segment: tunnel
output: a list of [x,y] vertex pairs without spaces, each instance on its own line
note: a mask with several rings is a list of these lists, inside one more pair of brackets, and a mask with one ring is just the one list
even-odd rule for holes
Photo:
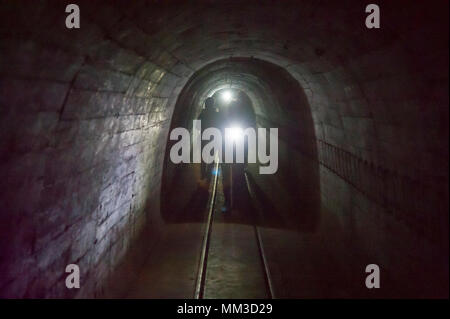
[[[66,28],[68,1],[5,1],[0,4],[0,163],[1,167],[0,250],[0,297],[9,298],[194,298],[199,280],[203,285],[201,298],[448,298],[449,279],[448,194],[448,1],[376,1],[381,13],[381,28],[367,29],[364,1],[145,1],[76,1],[80,14],[80,28]],[[257,163],[248,165],[237,195],[243,200],[238,213],[224,214],[218,210],[224,199],[221,173],[214,175],[210,184],[200,184],[198,163],[172,163],[169,154],[174,143],[169,132],[180,126],[191,132],[208,96],[219,100],[224,91],[232,92],[247,110],[255,128],[278,128],[278,167],[274,174],[259,174]],[[382,287],[369,290],[365,284],[368,265],[378,265]],[[80,287],[70,289],[65,285],[68,264],[79,267]],[[201,269],[207,247],[208,268]]]

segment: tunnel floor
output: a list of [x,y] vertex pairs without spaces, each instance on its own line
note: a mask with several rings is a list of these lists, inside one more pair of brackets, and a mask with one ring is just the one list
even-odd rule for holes
[[[249,197],[240,188],[239,201],[231,212],[221,212],[224,202],[222,183],[218,183],[218,192],[214,208],[214,214],[207,260],[204,293],[203,298],[268,298],[270,294],[266,282],[267,281],[258,240],[255,232],[256,222],[255,212]],[[233,198],[237,198],[236,193]]]
[[[203,265],[200,259],[202,245],[205,235],[208,210],[204,200],[197,200],[188,210],[200,210],[204,217],[205,223],[174,223],[166,233],[148,259],[138,277],[137,281],[130,285],[125,297],[132,298],[193,298],[198,277],[199,267],[205,267],[204,281],[201,288],[201,298],[250,298],[265,299],[270,297],[267,281],[256,232],[256,220],[255,209],[252,205],[250,198],[241,185],[237,188],[241,194],[235,196],[236,204],[232,211],[223,212],[224,194],[220,175],[217,184],[217,193],[214,200],[212,215],[212,223],[208,242],[207,257]],[[211,198],[214,180],[210,182],[208,194]],[[205,196],[205,193],[197,194],[195,196]]]
[[[223,299],[244,298],[266,299],[271,298],[328,298],[367,297],[376,296],[374,292],[367,293],[364,287],[363,274],[352,274],[350,270],[358,263],[353,255],[341,257],[351,262],[348,267],[342,267],[342,262],[336,261],[323,249],[311,243],[317,240],[314,234],[306,235],[300,232],[282,228],[280,220],[273,216],[264,216],[263,205],[267,205],[260,196],[252,179],[243,177],[241,181],[235,186],[234,207],[231,212],[223,212],[224,195],[220,175],[217,187],[205,263],[201,260],[202,246],[207,233],[208,209],[207,201],[212,201],[213,182],[210,183],[208,192],[198,192],[194,194],[195,199],[189,202],[184,213],[196,212],[204,222],[175,222],[167,225],[167,230],[148,257],[135,282],[127,283],[125,298],[194,298],[196,289],[200,267],[204,267],[204,280],[201,285],[200,298],[219,298]],[[340,249],[340,243],[331,243]]]

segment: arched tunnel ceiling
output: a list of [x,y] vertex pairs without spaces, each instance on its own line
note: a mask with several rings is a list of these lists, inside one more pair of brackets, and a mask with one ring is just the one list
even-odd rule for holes
[[[316,136],[372,161],[409,174],[428,165],[424,160],[413,163],[393,150],[389,144],[402,144],[411,153],[422,153],[429,148],[424,140],[434,139],[438,145],[442,142],[432,128],[423,130],[427,136],[410,129],[423,121],[415,112],[400,120],[386,104],[394,104],[399,99],[406,99],[415,104],[430,104],[430,100],[437,99],[430,107],[441,108],[443,87],[439,86],[432,90],[425,89],[424,82],[440,76],[437,68],[429,69],[429,62],[438,59],[445,65],[445,33],[437,34],[432,31],[445,17],[438,17],[423,5],[412,6],[406,2],[383,2],[385,32],[368,32],[364,25],[363,4],[333,1],[325,4],[317,1],[288,2],[274,7],[272,2],[244,2],[210,3],[206,2],[166,3],[139,1],[131,5],[124,2],[108,5],[89,5],[89,22],[85,22],[85,31],[92,28],[92,41],[81,48],[96,59],[104,60],[115,69],[131,73],[142,79],[140,86],[147,87],[146,94],[170,96],[168,107],[175,105],[176,96],[194,73],[212,62],[231,57],[253,57],[271,62],[284,68],[298,80],[307,95],[316,127]],[[394,134],[394,143],[379,135],[379,125],[403,127]],[[106,34],[107,43],[96,41],[97,33]],[[392,82],[404,82],[403,86],[394,88]],[[400,8],[409,5],[407,14]],[[431,52],[427,46],[437,48]],[[384,64],[385,68],[378,68],[378,64]],[[420,143],[407,143],[412,139]],[[444,129],[441,122],[438,130]],[[408,25],[404,21],[415,21]],[[101,10],[103,15],[95,14]]]
[[[177,110],[182,118],[192,120],[192,115],[197,116],[200,112],[203,106],[203,102],[208,96],[212,96],[217,90],[228,88],[233,88],[241,90],[249,96],[253,103],[254,110],[257,115],[269,118],[279,124],[286,123],[293,120],[292,113],[290,118],[287,113],[291,112],[300,113],[305,111],[310,112],[309,108],[306,104],[306,100],[298,83],[282,68],[262,60],[251,58],[230,58],[211,63],[204,67],[191,77],[189,81],[184,88],[178,99],[177,104],[180,108],[193,107],[192,114],[190,117],[181,110]],[[191,96],[191,101],[187,100],[186,96],[191,92],[196,96]]]
[[[414,25],[405,26],[403,22],[406,13],[410,19],[416,18],[427,19],[426,6],[413,7],[414,12],[403,13],[392,8],[401,8],[407,1],[394,4],[388,2],[381,4],[386,8],[385,25],[392,32],[387,36],[379,33],[367,34],[361,14],[365,6],[351,1],[331,1],[325,4],[317,1],[287,1],[281,6],[274,6],[272,1],[257,1],[214,3],[197,1],[186,3],[171,2],[156,6],[144,1],[131,6],[123,5],[123,17],[116,13],[108,17],[108,26],[120,41],[135,46],[138,51],[151,59],[158,58],[162,66],[169,68],[176,65],[174,60],[180,61],[192,72],[213,61],[232,56],[254,56],[285,67],[290,65],[301,64],[309,67],[310,72],[329,69],[360,56],[367,52],[383,48],[395,41],[410,49],[414,45],[401,33],[414,30]],[[155,42],[159,50],[154,50]],[[105,10],[103,5],[98,10]]]

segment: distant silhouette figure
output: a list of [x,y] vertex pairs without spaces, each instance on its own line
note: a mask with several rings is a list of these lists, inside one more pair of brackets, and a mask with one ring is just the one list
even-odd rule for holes
[[[219,108],[213,97],[208,97],[205,101],[205,108],[202,112],[199,117],[201,121],[202,135],[204,130],[210,127],[221,129],[222,136],[225,136],[224,131],[225,127],[229,121],[227,121],[227,112],[224,108]],[[220,169],[222,176],[222,181],[225,203],[222,211],[230,211],[232,206],[231,177],[231,164],[220,162]],[[202,161],[201,166],[201,176],[202,180],[210,180],[212,173],[212,168],[213,164],[207,164]],[[202,149],[209,141],[202,141]],[[224,140],[222,140],[222,154],[224,154]]]
[[[211,127],[219,128],[220,120],[219,108],[215,106],[215,101],[213,97],[208,97],[205,101],[205,107],[199,116],[199,120],[201,120],[201,127],[202,129],[201,134],[203,135],[204,130]],[[211,177],[211,169],[214,163],[208,164],[203,162],[202,159],[201,166],[201,180],[207,179],[209,181]],[[208,142],[203,140],[202,141],[202,150]]]

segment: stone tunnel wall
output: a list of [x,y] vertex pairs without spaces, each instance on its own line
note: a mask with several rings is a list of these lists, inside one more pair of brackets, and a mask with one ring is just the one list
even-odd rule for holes
[[[0,290],[3,297],[64,297],[101,295],[105,283],[146,225],[152,225],[152,231],[156,236],[159,220],[157,214],[149,215],[148,211],[158,211],[160,180],[165,143],[171,113],[170,98],[178,76],[165,70],[167,59],[155,63],[120,43],[101,21],[94,24],[83,14],[83,29],[71,32],[64,28],[64,6],[55,2],[35,2],[27,8],[11,1],[1,5],[2,28],[0,73],[1,135],[1,243]],[[80,266],[82,290],[70,290],[65,287],[65,266],[72,263]]]
[[[321,182],[322,204],[338,218],[349,242],[359,245],[360,251],[377,260],[387,272],[394,268],[398,282],[406,283],[416,277],[415,287],[409,287],[411,295],[435,295],[446,294],[448,279],[448,74],[448,56],[447,25],[442,16],[436,15],[436,8],[417,5],[405,10],[387,10],[383,22],[393,31],[368,36],[362,34],[358,37],[361,42],[371,41],[360,46],[352,46],[352,53],[342,54],[338,48],[329,53],[325,50],[316,52],[319,60],[288,66],[287,70],[297,78],[306,92],[316,127],[317,144],[321,166]],[[429,276],[417,276],[421,273],[434,274]],[[403,257],[397,256],[400,250]],[[325,58],[328,63],[321,63]]]

